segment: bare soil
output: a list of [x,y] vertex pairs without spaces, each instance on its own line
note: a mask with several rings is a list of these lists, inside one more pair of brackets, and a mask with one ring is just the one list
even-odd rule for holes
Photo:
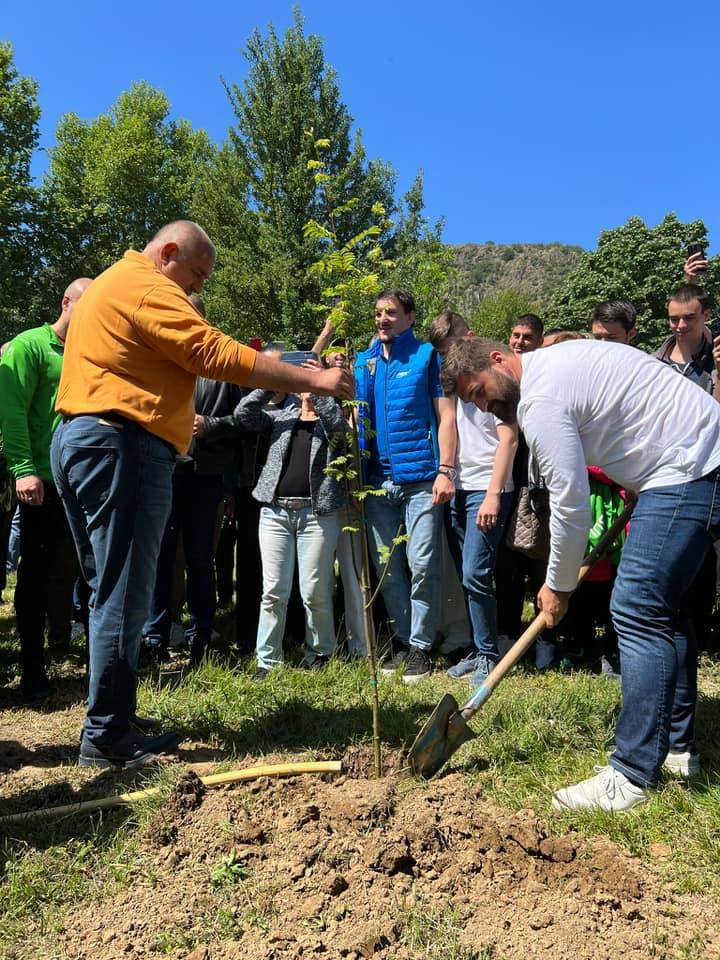
[[605,837],[590,843],[573,835],[551,836],[532,810],[509,812],[491,804],[458,773],[421,786],[408,782],[399,771],[400,756],[389,757],[391,773],[379,781],[366,776],[373,764],[369,750],[356,748],[348,754],[347,773],[336,778],[303,776],[276,782],[266,778],[240,786],[206,791],[192,771],[182,777],[170,798],[144,828],[137,878],[121,893],[73,908],[51,954],[75,960],[143,960],[164,955],[191,960],[288,960],[313,956],[333,958],[446,958],[454,960],[549,957],[556,960],[720,957],[716,908],[702,897],[682,898],[650,869],[622,852]]

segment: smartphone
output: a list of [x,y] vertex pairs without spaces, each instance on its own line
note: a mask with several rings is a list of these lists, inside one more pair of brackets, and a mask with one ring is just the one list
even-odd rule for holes
[[700,243],[690,243],[687,247],[687,255],[688,257],[692,256],[696,254],[700,254],[703,260],[706,258],[705,250],[705,246]]
[[288,351],[281,354],[280,361],[294,365],[301,365],[306,362],[311,361],[318,361],[318,355],[312,351]]
[[711,322],[710,327],[713,341],[719,337],[720,337],[720,317],[715,317]]

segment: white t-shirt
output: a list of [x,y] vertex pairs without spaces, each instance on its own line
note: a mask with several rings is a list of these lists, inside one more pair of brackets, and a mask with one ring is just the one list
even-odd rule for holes
[[551,551],[547,576],[547,585],[562,591],[574,589],[590,526],[589,487],[585,465],[597,465],[621,486],[638,492],[697,479],[720,465],[720,405],[711,396],[655,358],[627,345],[578,339],[522,355],[521,399],[517,419],[549,490],[551,510]]
[[[473,403],[464,403],[458,398],[456,408],[456,418],[458,441],[455,466],[457,471],[457,475],[455,484],[457,489],[469,491],[487,491],[491,479],[494,461],[499,440],[496,426],[501,422],[491,414],[481,410]],[[514,486],[510,476],[504,487],[504,492],[511,492]]]

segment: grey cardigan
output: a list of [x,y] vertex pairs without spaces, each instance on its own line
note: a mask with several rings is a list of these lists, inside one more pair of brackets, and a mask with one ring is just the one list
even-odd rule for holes
[[[254,498],[265,504],[273,504],[294,428],[301,412],[300,405],[292,405],[270,411],[264,407],[274,395],[274,391],[255,390],[242,399],[235,410],[234,417],[242,428],[270,435],[270,446],[266,462],[253,493]],[[349,429],[340,406],[334,398],[311,396],[318,416],[311,442],[310,465],[310,487],[313,514],[322,515],[338,510],[345,504],[345,493],[343,485],[325,472],[328,462],[345,451],[342,438]]]

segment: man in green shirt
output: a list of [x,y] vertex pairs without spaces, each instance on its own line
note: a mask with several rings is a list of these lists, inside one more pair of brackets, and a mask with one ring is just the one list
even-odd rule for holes
[[60,316],[54,323],[24,331],[11,341],[0,362],[0,426],[8,467],[13,477],[20,510],[21,561],[18,569],[15,603],[22,662],[21,693],[27,703],[46,698],[50,692],[44,661],[44,636],[49,594],[62,593],[69,615],[75,571],[66,561],[73,547],[63,508],[53,483],[50,462],[50,446],[53,433],[60,419],[54,410],[62,366],[64,343],[74,307],[91,281],[82,277],[69,285],[62,299]]

